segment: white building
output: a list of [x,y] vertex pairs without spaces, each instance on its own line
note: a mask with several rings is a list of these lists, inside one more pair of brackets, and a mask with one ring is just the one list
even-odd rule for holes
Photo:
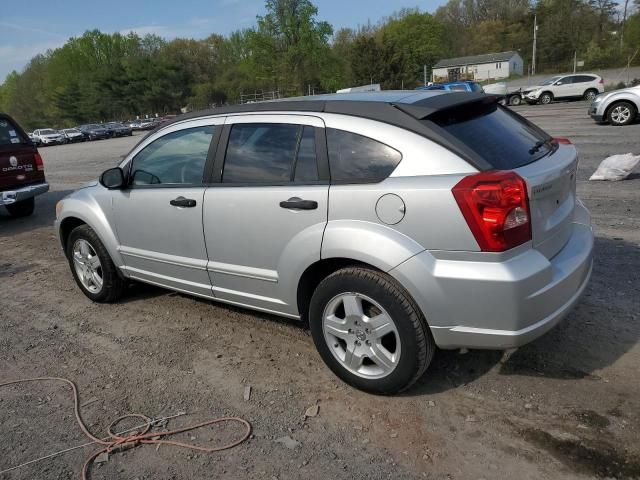
[[433,68],[433,80],[437,82],[440,81],[453,81],[469,79],[479,80],[498,79],[506,78],[514,74],[523,75],[523,59],[516,51],[505,52],[471,56],[440,60]]

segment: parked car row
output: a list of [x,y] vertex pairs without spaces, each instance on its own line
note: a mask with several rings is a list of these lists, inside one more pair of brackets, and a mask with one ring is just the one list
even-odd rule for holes
[[27,135],[34,144],[43,146],[64,144],[85,141],[127,136],[132,136],[132,128],[127,125],[116,122],[111,122],[103,124],[87,124],[72,128],[57,130],[49,128],[41,129],[37,129]]

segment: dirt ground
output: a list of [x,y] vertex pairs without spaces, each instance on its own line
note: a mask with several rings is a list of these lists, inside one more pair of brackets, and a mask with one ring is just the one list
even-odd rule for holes
[[[0,211],[0,382],[43,375],[68,377],[78,384],[86,424],[101,437],[114,418],[133,411],[160,418],[185,410],[188,415],[168,421],[168,429],[218,416],[238,415],[252,422],[253,434],[249,441],[232,450],[215,454],[200,454],[178,448],[145,446],[116,455],[91,471],[93,479],[291,479],[427,478],[432,479],[529,479],[640,478],[640,194],[640,174],[620,183],[586,181],[601,159],[612,153],[640,152],[640,124],[622,128],[595,125],[587,116],[583,102],[516,109],[553,134],[571,138],[581,151],[578,192],[592,213],[597,235],[594,274],[583,299],[563,323],[539,340],[510,353],[488,351],[440,352],[417,386],[399,397],[378,397],[355,391],[333,376],[316,353],[309,332],[295,322],[221,305],[147,286],[136,286],[125,300],[115,305],[94,305],[76,288],[52,228],[55,201],[117,162],[136,141],[136,137],[41,149],[52,191],[37,199],[35,215],[19,221]],[[61,385],[31,385],[0,389],[0,470],[87,441],[74,421],[70,391]],[[77,479],[84,459],[95,449],[89,446],[0,476],[4,479]],[[240,429],[212,427],[180,435],[181,440],[221,444],[240,434]],[[319,415],[305,419],[306,408],[318,404]],[[243,399],[246,385],[252,387],[249,401]],[[282,437],[295,439],[287,446]]]

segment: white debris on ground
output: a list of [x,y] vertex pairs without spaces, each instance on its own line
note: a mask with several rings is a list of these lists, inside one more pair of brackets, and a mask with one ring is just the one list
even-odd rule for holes
[[632,171],[640,161],[640,156],[635,156],[631,153],[621,154],[611,156],[602,161],[589,180],[601,180],[618,181],[626,179],[630,175]]

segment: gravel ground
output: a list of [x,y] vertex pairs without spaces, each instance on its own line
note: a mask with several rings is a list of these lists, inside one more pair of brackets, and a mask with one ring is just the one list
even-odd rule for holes
[[[621,128],[595,125],[586,115],[585,103],[524,107],[516,109],[554,135],[570,137],[581,151],[578,192],[592,213],[597,235],[594,274],[583,300],[562,324],[540,339],[513,352],[438,352],[426,374],[412,390],[397,397],[376,397],[348,388],[331,374],[315,352],[309,333],[295,322],[217,304],[146,286],[136,286],[125,300],[115,305],[93,305],[75,286],[52,229],[55,201],[114,163],[137,141],[136,137],[41,149],[52,191],[38,198],[33,217],[12,221],[3,210],[0,217],[0,382],[43,375],[68,377],[78,384],[87,425],[100,436],[117,416],[134,411],[157,417],[186,411],[189,415],[169,421],[168,429],[216,416],[235,415],[248,419],[254,427],[252,439],[230,451],[207,455],[168,446],[145,446],[116,455],[93,470],[91,478],[184,479],[226,478],[251,479],[337,479],[394,478],[467,479],[640,478],[640,347],[640,287],[637,279],[640,268],[640,174],[620,183],[586,181],[601,159],[612,153],[640,152],[640,124]],[[0,470],[87,441],[74,422],[70,391],[61,385],[34,385],[3,388],[0,392]],[[83,461],[94,448],[84,448],[0,476],[7,479],[78,478]],[[239,434],[239,429],[213,427],[181,435],[185,441],[223,443]],[[305,418],[306,409],[319,404],[318,416]],[[251,386],[250,400],[244,400],[245,386]],[[277,441],[287,436],[296,442]]]

